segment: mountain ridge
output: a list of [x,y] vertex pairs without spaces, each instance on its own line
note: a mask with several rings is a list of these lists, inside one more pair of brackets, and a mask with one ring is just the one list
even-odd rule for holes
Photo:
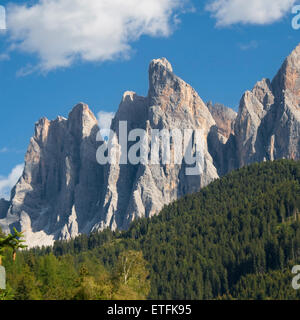
[[133,220],[143,217],[151,217],[159,213],[163,206],[185,195],[199,190],[226,173],[251,163],[284,158],[300,159],[300,44],[285,61],[273,80],[264,79],[258,82],[251,91],[246,91],[241,99],[238,113],[219,104],[205,103],[194,89],[175,74],[169,61],[165,58],[152,60],[149,67],[149,89],[147,97],[142,97],[133,92],[125,92],[111,126],[120,141],[122,137],[118,130],[118,122],[127,120],[128,130],[142,129],[148,132],[152,130],[192,129],[201,131],[201,153],[203,157],[202,174],[195,176],[184,175],[187,163],[151,165],[147,164],[130,165],[110,164],[101,167],[95,159],[99,143],[96,138],[99,128],[96,118],[85,103],[77,104],[70,113],[68,119],[60,117],[53,121],[43,118],[36,123],[34,136],[30,141],[29,147],[25,158],[25,168],[22,176],[12,191],[10,203],[0,201],[0,227],[7,232],[14,226],[27,232],[25,236],[29,246],[50,245],[57,239],[70,239],[81,233],[86,233],[107,228],[116,229],[127,229]]

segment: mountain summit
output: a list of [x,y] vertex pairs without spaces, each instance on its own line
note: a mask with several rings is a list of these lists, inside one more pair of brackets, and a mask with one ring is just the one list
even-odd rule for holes
[[[202,171],[200,175],[189,176],[184,173],[188,165],[183,160],[181,164],[109,164],[102,166],[96,162],[96,154],[99,143],[96,138],[99,131],[97,120],[87,105],[81,103],[74,107],[67,119],[60,117],[52,121],[45,118],[36,123],[34,135],[31,139],[25,159],[25,168],[22,176],[12,191],[10,202],[0,200],[0,227],[7,232],[13,227],[26,231],[25,236],[29,247],[53,244],[55,239],[70,239],[81,233],[85,233],[106,228],[117,229],[127,229],[133,220],[140,217],[150,217],[159,213],[163,206],[185,195],[199,190],[214,180],[232,170],[257,161],[273,160],[283,158],[300,159],[300,46],[298,46],[286,60],[273,80],[264,79],[258,82],[251,91],[245,92],[241,99],[238,113],[220,104],[204,103],[195,90],[175,74],[170,63],[165,57],[151,61],[149,68],[149,89],[147,97],[142,97],[133,92],[125,92],[111,126],[120,141],[125,137],[119,132],[119,121],[127,121],[127,131],[142,129],[148,133],[154,130],[192,129],[201,132]],[[172,151],[175,145],[171,143]]]

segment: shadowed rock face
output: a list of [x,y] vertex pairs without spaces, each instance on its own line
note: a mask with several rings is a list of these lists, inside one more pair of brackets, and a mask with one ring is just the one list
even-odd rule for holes
[[254,88],[251,92],[246,92],[241,100],[239,112],[236,122],[235,129],[235,135],[237,166],[240,167],[255,161],[273,160],[283,158],[296,159],[300,158],[299,138],[300,128],[299,124],[300,118],[299,98],[300,94],[300,46],[298,46],[286,60],[271,83],[269,79],[264,79],[256,84]]
[[[236,150],[237,166],[240,167],[257,160],[263,154],[263,146],[258,139],[262,138],[257,136],[260,127],[264,118],[274,103],[274,96],[272,92],[271,84],[268,79],[264,79],[256,84],[252,91],[247,91],[241,99],[239,111],[235,124],[234,132],[236,139]],[[264,155],[261,160],[263,161]]]
[[224,145],[226,143],[229,138],[231,134],[234,134],[234,126],[237,115],[237,113],[231,109],[221,104],[216,103],[218,104],[213,105],[211,101],[207,105],[207,106],[210,112],[216,123],[216,126],[219,137],[220,143],[221,141]]
[[[272,160],[282,158],[300,159],[300,107],[300,46],[298,46],[286,60],[273,81],[265,79],[257,83],[251,91],[247,91],[241,99],[238,114],[220,104],[204,103],[194,89],[174,74],[172,66],[165,58],[154,60],[149,65],[149,91],[147,97],[142,97],[133,92],[125,92],[110,129],[116,132],[119,143],[126,136],[119,131],[119,121],[127,121],[127,133],[134,129],[144,129],[150,137],[152,130],[199,129],[203,159],[201,175],[186,176],[188,166],[183,160],[181,164],[109,164],[102,166],[96,162],[96,153],[99,145],[96,141],[96,136],[99,130],[96,118],[85,104],[80,103],[74,108],[67,119],[60,117],[53,121],[43,118],[35,125],[35,133],[30,142],[26,156],[23,175],[12,191],[10,203],[0,199],[0,227],[8,232],[13,226],[26,231],[26,239],[30,247],[53,244],[55,239],[69,239],[81,233],[86,233],[108,227],[112,229],[126,229],[133,220],[140,217],[150,217],[159,213],[163,206],[184,195],[198,190],[220,176],[232,170],[256,161]],[[136,142],[128,142],[128,148]],[[175,146],[173,141],[171,147],[172,152]]]
[[285,61],[282,67],[272,82],[272,87],[275,98],[275,103],[267,120],[273,120],[274,124],[271,133],[267,132],[268,144],[268,156],[272,159],[284,158],[299,159],[300,157],[300,104],[300,44]]
[[208,145],[209,151],[214,161],[214,164],[220,176],[226,174],[231,163],[235,164],[236,160],[234,156],[234,148],[232,148],[231,140],[234,136],[234,132],[235,122],[237,117],[237,113],[231,109],[226,107],[221,104],[217,104],[213,105],[210,101],[207,105],[216,123],[211,129],[208,136]]
[[26,239],[29,245],[32,246],[52,244],[54,239],[68,239],[91,229],[88,224],[94,213],[103,188],[103,175],[95,157],[97,147],[96,142],[96,136],[98,129],[97,120],[85,104],[78,104],[71,113],[68,120],[60,117],[53,121],[43,118],[35,125],[35,134],[31,139],[25,159],[25,168],[22,176],[12,192],[11,202],[5,219],[0,220],[1,227],[6,231],[13,226],[26,231]]
[[85,104],[78,104],[66,119],[60,117],[53,121],[43,118],[36,124],[34,136],[31,140],[26,156],[24,173],[12,192],[12,196],[9,209],[0,223],[5,232],[14,226],[26,231],[26,239],[30,247],[52,244],[55,239],[69,239],[81,233],[87,233],[93,230],[101,230],[107,227],[114,229],[126,229],[132,220],[139,217],[150,217],[158,213],[164,205],[187,193],[196,191],[218,177],[213,161],[207,149],[207,135],[215,122],[208,109],[194,89],[174,74],[170,63],[164,58],[151,61],[149,69],[149,93],[147,97],[141,97],[132,92],[125,92],[111,128],[115,131],[120,140],[119,121],[127,121],[128,132],[133,129],[144,129],[150,134],[151,129],[201,129],[202,151],[204,158],[204,167],[201,175],[190,177],[185,176],[186,165],[184,161],[181,165],[115,164],[101,166],[96,161],[97,144],[96,135],[99,130],[96,118]]
[[[214,163],[220,176],[232,170],[254,162],[259,162],[267,160],[274,160],[283,158],[292,159],[300,159],[300,142],[299,138],[300,130],[300,109],[299,104],[300,100],[300,46],[298,46],[285,61],[277,74],[273,80],[265,79],[258,82],[251,91],[246,91],[240,102],[238,114],[234,122],[234,129],[227,142],[223,144],[218,137],[220,130],[220,125],[216,128],[212,128],[209,137],[209,150],[214,159]],[[222,124],[225,125],[226,121]]]
[[211,157],[208,152],[206,142],[208,133],[211,127],[215,123],[208,109],[193,88],[175,75],[169,62],[165,58],[152,61],[149,68],[149,92],[147,97],[139,97],[133,92],[125,92],[118,111],[112,123],[112,128],[117,134],[120,140],[120,134],[118,130],[119,121],[128,121],[128,131],[139,128],[146,130],[149,134],[154,129],[203,129],[203,134],[201,138],[205,142],[203,148],[205,166],[201,176],[189,177],[185,175],[185,164],[179,165],[154,165],[150,164],[126,165],[113,165],[106,167],[105,174],[106,191],[103,208],[96,220],[95,229],[102,229],[106,227],[126,229],[133,220],[140,217],[150,217],[158,213],[163,206],[183,195],[200,189],[218,176]]
[[0,199],[0,219],[6,218],[5,217],[7,212],[10,205],[10,202],[3,199]]

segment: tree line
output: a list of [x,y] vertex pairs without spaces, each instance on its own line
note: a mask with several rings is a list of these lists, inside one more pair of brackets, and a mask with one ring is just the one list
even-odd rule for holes
[[[128,231],[124,232],[106,230],[88,235],[82,235],[70,241],[56,241],[53,247],[26,250],[18,254],[15,265],[8,259],[4,259],[8,272],[9,293],[12,299],[137,299],[145,298],[152,299],[299,299],[300,292],[293,289],[291,285],[293,276],[291,272],[293,266],[300,263],[300,162],[288,159],[251,165],[233,172],[214,182],[197,193],[189,195],[164,207],[159,215],[149,219],[140,219],[134,222]],[[137,268],[127,274],[125,265],[130,266],[132,260],[137,261]]]

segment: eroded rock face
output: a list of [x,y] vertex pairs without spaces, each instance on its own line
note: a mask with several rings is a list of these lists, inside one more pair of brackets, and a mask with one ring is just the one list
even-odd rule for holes
[[[36,124],[34,137],[31,139],[25,159],[25,168],[22,176],[12,191],[10,203],[0,199],[0,227],[6,232],[14,226],[26,232],[26,240],[30,247],[53,244],[55,239],[69,239],[79,234],[107,228],[116,229],[126,229],[133,220],[140,217],[150,217],[159,213],[163,206],[184,195],[198,190],[220,176],[232,170],[257,161],[271,160],[283,158],[300,159],[300,107],[300,46],[298,46],[286,60],[273,81],[265,79],[257,83],[251,91],[246,91],[240,102],[238,114],[222,105],[205,104],[193,88],[174,74],[171,64],[164,58],[151,61],[149,69],[149,91],[147,97],[142,97],[133,92],[125,92],[112,124],[111,129],[116,133],[119,155],[123,155],[122,142],[134,128],[146,130],[149,144],[151,133],[155,130],[164,130],[170,132],[175,129],[199,130],[201,162],[201,175],[187,175],[187,169],[194,167],[181,158],[179,163],[163,164],[161,151],[157,165],[149,162],[123,164],[118,161],[111,164],[99,165],[96,160],[97,151],[100,145],[96,138],[99,130],[96,119],[87,106],[81,103],[74,108],[67,119],[60,117],[53,121],[43,118]],[[126,121],[127,128],[125,133],[119,131],[120,121]],[[171,139],[171,154],[177,147],[176,141]],[[135,139],[127,144],[128,150],[136,143]]]
[[[214,163],[218,171],[219,175],[223,175],[232,170],[254,162],[259,162],[267,160],[274,160],[283,158],[292,159],[300,159],[300,108],[299,104],[300,100],[300,44],[285,61],[277,74],[273,80],[265,79],[258,82],[251,91],[246,91],[240,102],[238,114],[234,122],[226,121],[226,113],[222,110],[219,115],[213,107],[209,104],[209,108],[215,120],[217,125],[212,128],[208,137],[209,151],[214,159]],[[234,128],[230,132],[230,125],[234,124]],[[230,135],[226,142],[229,131]]]
[[207,106],[210,112],[216,123],[217,133],[218,131],[220,141],[224,144],[226,143],[229,138],[231,134],[234,134],[234,126],[237,115],[237,113],[233,110],[223,105],[218,103],[214,105],[210,102],[207,105]]
[[234,134],[236,138],[236,149],[237,167],[241,167],[247,164],[258,160],[263,152],[264,145],[260,145],[259,137],[257,137],[259,128],[261,127],[262,121],[274,103],[274,96],[272,92],[270,80],[264,79],[256,84],[252,91],[247,91],[242,98],[240,104],[239,112],[235,123]]
[[300,89],[300,46],[298,46],[285,61],[278,73],[272,81],[264,79],[256,84],[252,91],[247,91],[241,99],[239,111],[235,124],[234,133],[234,138],[230,140],[231,146],[234,146],[236,163],[227,169],[230,170],[255,162],[285,158],[290,159],[300,159],[300,142],[299,138],[300,128],[300,109],[299,105]]
[[10,206],[10,202],[5,200],[6,199],[0,199],[0,219],[6,218],[4,217],[6,216],[9,206]]
[[106,227],[126,229],[133,220],[140,217],[150,217],[159,213],[163,206],[185,194],[196,191],[218,177],[213,161],[207,149],[207,135],[215,122],[206,106],[193,88],[175,75],[171,64],[164,58],[151,61],[149,69],[149,92],[147,97],[139,97],[133,91],[125,93],[115,118],[112,123],[112,128],[118,135],[118,139],[122,139],[118,129],[119,121],[127,121],[129,131],[135,129],[145,129],[150,136],[153,129],[161,130],[165,129],[170,131],[174,129],[201,129],[202,134],[204,162],[202,175],[188,177],[185,173],[185,163],[179,164],[140,164],[136,165],[128,164],[113,165],[107,166],[105,171],[106,183],[106,194],[104,200],[104,205],[94,229],[102,229]]
[[[31,140],[26,156],[24,173],[13,190],[11,202],[5,218],[0,221],[0,225],[7,231],[14,226],[26,231],[26,239],[29,246],[45,245],[52,244],[55,239],[69,239],[81,233],[87,233],[93,230],[101,230],[107,227],[114,229],[126,229],[133,220],[139,217],[150,217],[159,213],[163,206],[183,195],[196,191],[218,177],[217,172],[207,148],[207,135],[215,122],[207,107],[192,87],[187,84],[173,73],[171,64],[165,58],[152,61],[149,68],[149,93],[147,97],[141,97],[133,92],[125,92],[111,127],[117,134],[119,142],[124,138],[119,131],[119,121],[127,121],[127,134],[134,129],[144,129],[150,137],[151,130],[194,129],[201,129],[201,152],[203,159],[201,175],[187,176],[186,169],[194,166],[183,161],[179,164],[153,164],[149,163],[125,164],[114,163],[101,166],[96,161],[97,144],[96,137],[99,130],[96,119],[86,105],[80,104],[74,108],[67,120],[60,117],[53,121],[43,118],[36,124],[34,136]],[[135,142],[128,142],[129,149]]]
[[270,157],[276,159],[281,158],[300,159],[300,79],[300,45],[299,45],[286,60],[276,76],[272,82],[273,93],[275,97],[275,102],[270,119],[274,121],[273,131],[268,137],[269,141],[268,145],[268,149]]
[[216,123],[211,129],[208,136],[208,142],[209,152],[213,158],[214,164],[217,169],[219,175],[221,176],[227,173],[230,166],[235,166],[236,159],[234,155],[234,151],[230,142],[234,136],[234,132],[235,122],[237,117],[237,113],[231,109],[221,104],[217,104],[213,105],[210,101],[207,105],[209,110],[213,117]]
[[25,159],[25,168],[22,176],[12,192],[12,199],[5,219],[0,220],[0,225],[6,232],[13,226],[26,231],[25,237],[30,247],[52,244],[54,239],[69,239],[77,235],[81,232],[86,232],[90,230],[89,222],[92,218],[97,207],[97,203],[103,189],[103,175],[100,167],[96,162],[95,154],[97,149],[96,140],[96,135],[99,129],[96,118],[85,104],[79,104],[71,112],[68,119],[60,117],[53,121],[43,118],[36,124],[34,137],[31,139]]

